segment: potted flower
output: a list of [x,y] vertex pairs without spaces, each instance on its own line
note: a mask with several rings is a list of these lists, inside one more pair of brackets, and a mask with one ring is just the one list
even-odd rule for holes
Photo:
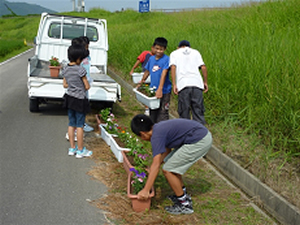
[[129,137],[126,136],[128,136],[128,132],[126,132],[126,128],[117,127],[117,136],[113,136],[112,134],[112,138],[110,142],[110,147],[112,151],[115,155],[118,161],[118,162],[122,163],[123,161],[123,157],[122,152],[125,151],[130,151],[130,149],[125,146],[127,146],[126,141]]
[[99,125],[102,124],[106,124],[107,122],[107,120],[111,112],[111,108],[106,108],[102,109],[99,113],[100,114],[96,114],[96,118]]
[[139,86],[137,90],[141,92],[147,96],[150,97],[154,97],[155,95],[156,88],[155,86],[151,88],[149,84],[144,83],[140,86]]
[[58,77],[59,75],[60,70],[61,66],[59,62],[58,58],[57,58],[53,56],[52,56],[50,60],[49,59],[50,64],[49,66],[50,72],[50,76],[53,77]]
[[137,139],[131,138],[131,135],[130,135],[126,142],[126,148],[130,149],[130,151],[123,151],[121,152],[123,157],[123,166],[125,170],[129,175],[130,171],[130,168],[134,167],[138,167],[147,168],[148,166],[148,159],[150,158],[146,149],[144,148],[142,143]]
[[[99,128],[102,139],[106,142],[106,144],[110,146],[111,144],[112,136],[117,136],[117,126],[116,121],[117,121],[112,113],[110,108],[105,108],[107,109],[103,109],[100,111],[99,118],[96,115],[96,118],[98,118]],[[102,123],[103,122],[105,123]]]
[[130,170],[130,174],[128,175],[127,192],[128,197],[131,199],[132,207],[135,212],[142,212],[146,210],[150,210],[151,202],[151,198],[154,197],[154,187],[152,187],[149,197],[147,200],[139,200],[137,195],[139,191],[141,191],[145,185],[145,184],[147,180],[147,172],[145,169],[135,168],[131,168]]
[[104,108],[106,109],[102,109],[99,113],[95,115],[99,129],[99,133],[101,134],[101,129],[100,125],[106,126],[108,117],[111,111],[111,108]]
[[137,100],[139,101],[150,108],[151,109],[155,109],[159,108],[160,104],[160,99],[158,99],[155,97],[155,93],[156,87],[150,87],[149,84],[145,84],[144,83],[139,87],[137,88],[133,88],[134,93],[135,92]]

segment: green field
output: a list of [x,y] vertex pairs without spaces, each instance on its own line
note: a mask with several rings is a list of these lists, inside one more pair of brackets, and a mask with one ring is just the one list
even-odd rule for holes
[[[239,8],[234,8],[221,11],[197,11],[168,14],[158,13],[141,14],[131,11],[127,11],[117,14],[108,15],[109,37],[110,48],[109,55],[109,64],[121,70],[129,80],[128,74],[137,56],[142,50],[149,49],[155,38],[162,35],[169,41],[167,54],[176,49],[178,42],[183,39],[189,40],[192,46],[200,51],[208,68],[209,92],[205,95],[206,119],[210,125],[226,122],[231,127],[242,128],[242,132],[257,135],[263,144],[276,151],[286,152],[290,155],[300,155],[300,76],[299,42],[300,30],[300,3],[294,0],[268,2]],[[96,16],[96,12],[91,12],[92,16]]]

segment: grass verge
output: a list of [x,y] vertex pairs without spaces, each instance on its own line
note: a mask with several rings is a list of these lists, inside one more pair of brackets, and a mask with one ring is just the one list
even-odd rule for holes
[[[100,137],[86,137],[87,147],[93,150],[93,159],[96,164],[88,173],[95,179],[99,180],[108,186],[109,190],[108,195],[94,201],[95,205],[104,211],[109,222],[115,224],[219,224],[274,224],[272,220],[254,210],[249,200],[244,198],[239,190],[229,185],[215,173],[207,163],[201,160],[192,166],[184,176],[184,180],[189,192],[192,196],[195,213],[191,215],[182,215],[176,216],[169,214],[164,211],[164,207],[171,204],[170,200],[166,199],[166,195],[173,194],[164,177],[161,172],[155,181],[156,195],[152,201],[151,211],[143,213],[135,213],[131,208],[131,204],[130,200],[127,196],[127,175],[122,164],[118,163],[110,149]],[[123,90],[123,101],[114,105],[114,113],[120,124],[128,127],[133,116],[144,111],[144,107],[138,104],[135,99]],[[88,117],[88,123],[96,126],[96,122],[93,114]]]

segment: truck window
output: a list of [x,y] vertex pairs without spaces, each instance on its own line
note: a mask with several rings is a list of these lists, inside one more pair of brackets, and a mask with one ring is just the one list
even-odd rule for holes
[[[63,39],[67,39],[71,40],[74,38],[81,37],[79,36],[84,36],[84,25],[72,24],[64,24],[63,27]],[[51,23],[50,27],[49,25],[48,35],[51,39],[52,38],[60,39],[61,33],[61,24],[59,23]],[[95,42],[99,39],[97,30],[95,27],[89,26],[88,25],[86,35],[89,39],[91,42]]]

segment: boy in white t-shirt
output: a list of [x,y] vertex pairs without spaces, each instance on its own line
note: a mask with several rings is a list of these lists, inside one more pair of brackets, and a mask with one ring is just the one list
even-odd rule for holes
[[[205,110],[203,100],[203,91],[205,94],[208,90],[207,79],[207,70],[202,58],[201,54],[195,49],[191,49],[189,41],[184,40],[179,43],[177,50],[173,51],[170,55],[170,61],[169,65],[171,69],[171,73],[173,86],[173,91],[178,97],[178,113],[181,119],[182,118],[190,119],[190,113],[192,113],[192,119],[198,121],[204,125],[206,123],[204,117],[204,112]],[[201,69],[202,77],[200,73],[199,69]]]

